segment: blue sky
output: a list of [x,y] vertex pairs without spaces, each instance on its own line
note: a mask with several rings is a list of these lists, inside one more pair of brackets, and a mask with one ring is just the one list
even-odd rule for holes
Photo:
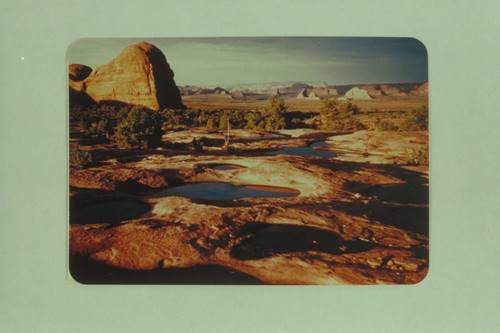
[[175,80],[178,85],[190,85],[227,86],[232,84],[301,81],[321,81],[330,84],[423,82],[428,80],[426,48],[417,40],[408,38],[286,37],[264,37],[260,38],[236,37],[234,38],[147,38],[113,39],[84,39],[74,42],[68,49],[68,63],[79,63],[95,68],[112,60],[124,47],[142,40],[150,43],[162,50],[175,74]]

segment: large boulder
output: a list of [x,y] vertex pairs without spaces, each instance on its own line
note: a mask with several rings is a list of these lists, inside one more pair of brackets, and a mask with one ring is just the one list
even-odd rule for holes
[[96,102],[116,102],[146,107],[155,110],[167,108],[183,108],[179,90],[174,81],[174,74],[161,50],[146,42],[139,42],[123,49],[114,60],[108,63],[100,66],[91,72],[89,76],[82,81],[77,82],[70,80],[70,88],[86,95]]

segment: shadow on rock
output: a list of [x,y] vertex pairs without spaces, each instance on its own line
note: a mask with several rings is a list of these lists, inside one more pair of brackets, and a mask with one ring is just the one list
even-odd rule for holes
[[348,253],[353,253],[365,251],[371,249],[372,245],[362,241],[345,241],[337,233],[309,227],[292,225],[282,225],[262,223],[248,223],[235,236],[246,237],[231,249],[230,255],[236,259],[245,260],[264,258],[269,257],[275,254],[284,253],[314,251],[323,252],[338,255]]
[[428,237],[429,235],[429,207],[411,207],[392,205],[372,205],[368,214],[370,219],[405,230],[421,234]]
[[379,199],[383,201],[407,204],[407,203],[418,204],[429,204],[429,188],[420,184],[407,183],[405,184],[400,184],[378,185],[366,188],[359,191],[359,193],[369,197],[374,196],[378,197]]
[[183,268],[161,268],[150,270],[131,270],[120,268],[112,267],[102,263],[97,263],[85,257],[78,255],[70,256],[69,266],[72,277],[77,281],[83,284],[199,284],[228,285],[240,284],[251,285],[264,284],[263,282],[254,277],[229,268],[221,265],[198,265],[193,267]]
[[70,224],[90,224],[105,223],[116,224],[120,222],[139,218],[140,217],[151,210],[150,205],[138,200],[126,198],[103,201],[95,203],[82,207],[77,206],[70,201],[70,214],[69,218]]

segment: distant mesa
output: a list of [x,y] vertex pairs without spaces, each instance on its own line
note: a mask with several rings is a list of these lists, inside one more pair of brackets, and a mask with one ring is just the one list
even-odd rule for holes
[[367,90],[366,89],[362,89],[357,87],[353,87],[353,88],[346,92],[344,96],[345,98],[349,99],[368,100],[369,100],[373,98],[369,95]]
[[387,85],[380,85],[380,88],[385,95],[390,96],[397,96],[402,97],[407,95],[407,94],[396,87]]
[[274,96],[285,98],[289,98],[309,100],[325,99],[352,100],[365,100],[378,99],[390,97],[400,98],[425,96],[427,93],[427,84],[415,83],[354,84],[340,85],[328,85],[323,82],[271,82],[258,84],[250,83],[225,86],[224,88],[218,87],[187,86],[179,87],[182,96],[199,95],[204,95],[216,97],[216,95],[225,95],[229,98],[244,100],[264,100]]
[[314,87],[306,83],[298,82],[297,83],[293,83],[290,88],[293,89],[309,89]]
[[428,93],[428,82],[426,82],[418,87],[409,93],[416,95],[427,95]]
[[230,96],[230,92],[225,89],[220,87],[211,88],[205,87],[192,86],[186,85],[188,86],[179,87],[180,93],[182,96],[199,95],[225,95]]
[[315,88],[313,89],[313,93],[320,98],[325,99],[323,98],[328,98],[337,97],[339,94],[337,90],[338,89],[332,88],[321,87],[319,88]]
[[302,89],[300,93],[297,96],[298,99],[312,99],[316,100],[320,99],[315,93],[313,90],[303,89]]
[[77,103],[87,95],[93,102],[118,102],[131,105],[142,106],[155,110],[167,108],[183,108],[180,92],[174,81],[174,74],[161,50],[146,42],[139,42],[123,49],[114,60],[98,67],[85,76],[88,71],[89,67],[73,63],[69,67],[70,103]]
[[235,90],[234,92],[233,90],[232,97],[234,98],[243,99],[245,97],[243,91],[241,90]]

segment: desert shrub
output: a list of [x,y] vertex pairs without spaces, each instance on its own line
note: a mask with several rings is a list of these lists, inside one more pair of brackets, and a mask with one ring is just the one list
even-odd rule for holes
[[212,129],[214,126],[213,122],[214,122],[212,118],[208,119],[206,123],[206,127],[209,129]]
[[405,151],[403,160],[406,164],[415,165],[427,165],[429,160],[429,151],[427,145],[426,147],[418,149],[411,147],[406,148]]
[[263,113],[265,120],[265,131],[271,131],[281,129],[285,129],[286,125],[285,115],[287,111],[287,107],[283,98],[278,98],[274,96],[269,99],[270,107],[265,109]]
[[360,112],[357,106],[349,102],[344,102],[342,103],[336,100],[331,99],[327,99],[323,100],[319,112],[320,110],[321,123],[320,128],[326,130],[356,130],[363,129],[364,125],[354,116]]
[[86,168],[90,166],[92,162],[92,155],[90,151],[82,151],[77,149],[75,150],[71,150],[70,153],[69,158],[70,166],[72,166],[78,169],[82,169]]
[[113,126],[112,125],[112,120],[111,120],[107,118],[102,118],[104,119],[101,119],[97,122],[93,122],[88,126],[86,126],[86,130],[85,131],[86,135],[91,136],[104,136],[109,139],[110,139],[113,134],[114,130]]
[[404,114],[399,124],[399,130],[404,131],[419,131],[428,129],[428,105],[426,104],[416,109],[412,109]]
[[160,144],[163,133],[162,126],[165,118],[162,114],[148,109],[136,108],[132,108],[119,123],[114,138],[116,144],[120,147],[130,148],[137,145],[144,148],[156,146]]
[[381,116],[377,116],[376,120],[375,121],[375,130],[380,131],[394,131],[398,130],[398,126],[392,121],[387,119],[383,119]]
[[182,115],[176,110],[170,109],[166,109],[161,112],[161,114],[163,118],[163,126],[166,128],[173,129],[183,125],[181,125],[181,121]]
[[258,112],[249,112],[245,114],[245,119],[246,123],[244,128],[248,129],[257,130],[264,130],[265,126],[264,118],[262,114]]

